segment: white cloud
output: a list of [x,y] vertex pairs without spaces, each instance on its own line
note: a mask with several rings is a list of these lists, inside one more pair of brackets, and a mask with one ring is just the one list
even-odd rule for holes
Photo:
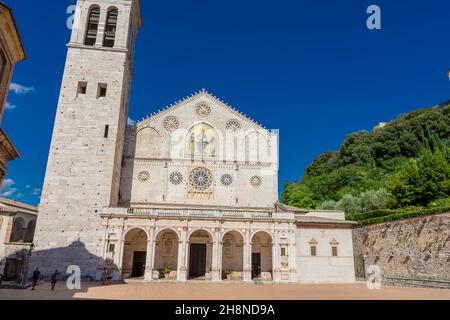
[[12,103],[7,102],[6,103],[5,110],[12,110],[17,108],[17,106],[15,105],[10,104]]
[[41,193],[41,188],[34,188],[33,191],[32,195],[35,196],[39,196]]
[[0,194],[1,197],[10,197],[14,195],[17,191],[17,188],[14,187],[15,183],[13,179],[5,179],[4,181],[2,190]]
[[0,196],[5,197],[11,197],[14,193],[16,191],[12,190],[10,190],[0,193]]
[[130,126],[134,125],[135,123],[135,121],[128,117],[127,125]]
[[15,184],[14,180],[9,178],[7,178],[6,180],[5,178],[3,185],[3,189],[11,187],[14,183]]
[[11,83],[10,86],[9,90],[14,92],[15,94],[20,95],[26,94],[30,92],[34,92],[36,88],[32,87],[28,87],[15,83]]

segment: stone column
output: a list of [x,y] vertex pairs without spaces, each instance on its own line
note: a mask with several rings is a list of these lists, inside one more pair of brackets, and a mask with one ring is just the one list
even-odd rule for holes
[[109,239],[108,234],[108,230],[109,226],[107,225],[103,228],[105,228],[103,235],[101,247],[102,247],[102,257],[104,261],[108,258],[107,255],[108,251]]
[[187,255],[189,242],[187,238],[187,232],[188,228],[187,227],[183,227],[181,233],[178,249],[177,275],[177,281],[184,282],[188,281],[187,280]]
[[215,228],[215,232],[213,242],[212,251],[212,281],[218,282],[217,281],[222,281],[221,272],[221,268],[220,266],[222,258],[220,253],[221,241],[220,228]]
[[153,279],[154,256],[155,236],[155,228],[152,226],[149,231],[149,237],[147,243],[147,249],[146,262],[144,278],[145,281],[152,281]]
[[106,21],[107,17],[107,13],[106,9],[101,9],[100,12],[100,18],[98,26],[97,35],[95,46],[98,47],[102,47],[105,33]]
[[252,241],[250,231],[248,228],[245,232],[244,246],[243,263],[243,267],[244,281],[247,282],[253,281],[252,280]]
[[272,254],[272,262],[273,266],[272,271],[272,277],[274,282],[279,282],[280,280],[280,271],[281,273],[280,266],[280,251],[279,236],[278,231],[277,229],[273,235]]
[[115,262],[117,266],[117,271],[119,273],[114,275],[114,280],[120,280],[122,275],[123,260],[124,248],[124,226],[121,226],[120,229],[118,239],[118,252],[117,261],[113,261]]
[[[103,269],[107,264],[107,259],[112,259],[110,260],[114,261],[114,256],[110,257],[108,256],[109,238],[109,233],[108,231],[109,227],[107,223],[104,227],[104,230],[101,245],[102,250],[101,253],[101,261],[97,265],[96,271],[95,280],[98,281],[102,279]],[[114,277],[114,268],[113,270],[113,279]]]
[[295,232],[294,230],[290,230],[289,235],[290,240],[289,247],[289,266],[290,278],[290,282],[296,282],[296,276],[297,272],[296,267],[296,239]]

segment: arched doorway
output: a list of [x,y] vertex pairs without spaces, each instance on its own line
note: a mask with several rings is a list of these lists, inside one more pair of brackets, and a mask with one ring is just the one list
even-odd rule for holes
[[252,239],[252,278],[257,279],[268,280],[272,280],[272,240],[271,236],[267,233],[262,231],[255,234]]
[[147,241],[148,239],[147,234],[143,229],[136,228],[127,232],[124,242],[124,249],[122,269],[122,278],[136,278],[143,277],[145,272],[146,259],[147,251]]
[[158,278],[164,278],[166,273],[169,279],[175,280],[177,276],[178,256],[178,252],[179,240],[178,236],[176,232],[170,229],[166,229],[159,232],[156,238],[155,248],[154,269],[156,271],[158,271]]
[[190,235],[189,240],[189,261],[188,274],[190,279],[201,279],[210,280],[212,277],[212,245],[213,239],[209,232],[202,230],[197,230]]
[[231,275],[231,279],[236,280],[243,280],[243,266],[244,244],[244,238],[239,232],[235,231],[231,231],[226,233],[223,237],[222,242],[222,275],[224,279],[229,274]]

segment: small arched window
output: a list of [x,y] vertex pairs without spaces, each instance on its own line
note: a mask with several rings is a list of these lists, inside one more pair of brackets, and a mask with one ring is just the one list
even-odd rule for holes
[[105,28],[105,32],[103,44],[104,47],[114,47],[115,41],[116,31],[117,25],[118,11],[116,8],[108,9],[106,24]]
[[99,24],[100,16],[100,9],[98,6],[94,6],[96,7],[91,8],[89,14],[87,25],[87,28],[85,40],[85,45],[91,46],[95,45],[97,37],[97,33]]

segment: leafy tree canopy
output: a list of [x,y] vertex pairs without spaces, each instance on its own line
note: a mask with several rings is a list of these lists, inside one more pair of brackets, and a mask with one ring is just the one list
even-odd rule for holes
[[426,109],[422,109],[400,116],[383,127],[374,129],[372,132],[362,131],[350,134],[343,142],[339,150],[326,152],[318,156],[305,170],[303,178],[293,183],[286,182],[281,200],[290,205],[305,208],[340,209],[350,213],[387,208],[398,208],[410,206],[426,206],[440,198],[445,200],[450,197],[450,105],[445,105]]

